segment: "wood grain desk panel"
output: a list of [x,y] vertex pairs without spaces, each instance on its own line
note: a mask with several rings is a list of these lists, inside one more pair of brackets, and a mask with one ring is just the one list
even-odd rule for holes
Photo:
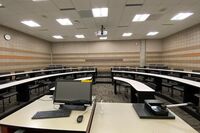
[[97,103],[97,104],[92,124],[90,133],[199,133],[195,130],[189,125],[177,116],[174,114],[176,118],[174,119],[176,120],[166,120],[144,119],[140,119],[130,103]]
[[21,109],[10,115],[6,117],[0,121],[1,126],[8,127],[18,127],[25,128],[30,129],[28,128],[34,129],[38,129],[62,131],[75,131],[86,132],[88,127],[88,125],[92,111],[93,106],[88,107],[87,110],[88,110],[84,115],[83,121],[81,123],[77,123],[77,120],[76,122],[77,117],[85,112],[86,111],[72,111],[70,117],[57,118],[47,119],[31,119],[34,114],[39,111],[43,111],[56,110],[58,107],[58,105],[54,106],[53,103],[53,99],[52,101],[51,95],[46,95]]

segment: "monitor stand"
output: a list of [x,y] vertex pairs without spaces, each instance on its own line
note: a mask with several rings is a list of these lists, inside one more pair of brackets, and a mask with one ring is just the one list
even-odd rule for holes
[[86,110],[86,106],[82,105],[73,105],[65,104],[61,104],[59,108],[59,109],[64,110],[72,110],[85,111]]

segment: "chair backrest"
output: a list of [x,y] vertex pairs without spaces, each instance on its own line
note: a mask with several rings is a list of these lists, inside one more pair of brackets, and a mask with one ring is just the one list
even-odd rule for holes
[[9,74],[12,72],[0,72],[0,75],[4,75]]
[[[25,74],[19,74],[21,75],[16,75],[15,78],[15,80],[19,80],[29,78],[29,76]],[[25,71],[15,71],[15,73],[23,73]]]
[[[1,77],[0,80],[0,84],[6,83],[12,80],[12,76],[7,76],[5,77]],[[0,75],[4,75],[11,74],[11,72],[1,72]]]
[[[196,77],[200,78],[200,75],[191,74],[192,77]],[[195,72],[200,73],[200,70],[192,70],[192,72]]]
[[42,69],[32,69],[32,71],[40,71]]
[[180,71],[184,71],[184,69],[172,69],[175,70]]

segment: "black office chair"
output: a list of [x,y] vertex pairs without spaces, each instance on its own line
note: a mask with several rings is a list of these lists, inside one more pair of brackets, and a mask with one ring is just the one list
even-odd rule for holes
[[[9,98],[8,99],[10,104],[11,102],[11,97],[18,95],[17,94],[16,90],[14,89],[16,88],[6,88],[8,89],[0,90],[0,100],[2,100],[3,112],[5,111],[5,99]],[[0,84],[3,84],[11,82],[12,78],[12,76],[8,77],[4,77],[0,78]],[[3,75],[10,74],[10,72],[4,72],[0,73],[0,75]]]
[[[19,75],[15,75],[15,80],[21,80],[25,79],[30,78],[30,76],[26,74],[21,74]],[[25,71],[15,71],[16,74],[19,73],[23,73]]]
[[[200,82],[200,75],[192,74],[191,73],[191,78],[196,81]],[[192,70],[192,72],[195,72],[200,74],[200,70]]]

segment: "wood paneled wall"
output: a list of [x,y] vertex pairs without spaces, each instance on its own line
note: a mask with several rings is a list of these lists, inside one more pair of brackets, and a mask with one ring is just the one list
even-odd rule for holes
[[162,59],[164,64],[165,64],[172,68],[182,68],[186,70],[200,70],[200,24],[192,27],[183,31],[179,32],[164,39],[163,40]]
[[[0,71],[7,71],[26,70],[31,70],[35,68],[43,68],[47,66],[47,65],[51,63],[51,47],[50,43],[25,34],[3,26],[0,26]],[[4,38],[4,34],[10,34],[12,38],[11,39],[10,41],[6,41]]]
[[[140,41],[136,40],[132,40],[130,41],[114,41],[92,42],[85,42],[63,43],[57,43],[52,45],[53,57],[53,63],[56,64],[63,64],[67,66],[93,66],[97,67],[99,71],[106,71],[110,70],[110,67],[115,66],[139,66],[140,46]],[[151,60],[152,52],[154,52],[160,49],[160,45],[161,41],[155,40],[149,40],[145,42],[149,45],[146,50],[150,52],[150,54],[148,54],[149,59]],[[158,61],[160,57],[159,55],[156,55],[156,59],[154,62]]]

